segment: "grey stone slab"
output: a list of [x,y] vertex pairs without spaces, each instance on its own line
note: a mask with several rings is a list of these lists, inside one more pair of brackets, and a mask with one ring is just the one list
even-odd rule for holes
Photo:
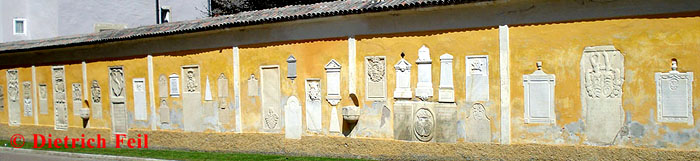
[[134,107],[134,119],[137,120],[146,120],[148,119],[147,115],[146,90],[145,79],[143,78],[134,78],[132,82],[133,90],[132,88],[133,93]]
[[20,87],[18,77],[18,71],[15,69],[9,69],[6,76],[8,85],[8,90],[7,88],[8,94],[8,103],[9,109],[8,107],[9,117],[8,115],[9,121],[9,125],[14,126],[19,126],[21,122],[19,121],[21,121],[20,117],[21,117],[22,110],[20,106]]
[[261,122],[263,126],[262,131],[265,132],[272,132],[276,133],[281,132],[282,124],[282,113],[281,104],[280,75],[279,66],[260,66],[261,74],[261,102],[262,109],[261,114]]
[[125,75],[122,66],[114,66],[109,68],[109,88],[110,104],[112,123],[112,130],[114,134],[128,134],[128,115],[126,103]]
[[693,117],[692,88],[694,79],[693,76],[693,72],[682,73],[677,71],[677,62],[674,58],[672,61],[672,69],[667,73],[656,73],[655,75],[657,96],[657,119],[661,122],[671,122],[686,123],[689,125],[693,125],[695,121]]
[[436,127],[435,142],[446,142],[453,143],[457,141],[457,105],[453,103],[440,103],[435,106]]
[[318,133],[322,132],[322,106],[321,102],[322,98],[321,89],[321,84],[320,79],[314,78],[306,79],[305,87],[306,93],[306,102],[305,100],[306,108],[306,126],[309,131]]
[[484,105],[480,103],[474,103],[469,110],[468,116],[466,120],[466,137],[467,141],[472,142],[477,142],[486,143],[491,142],[491,128],[490,124],[491,118],[488,117],[486,109]]
[[475,55],[473,56],[466,56],[466,61],[465,65],[466,73],[466,84],[465,88],[466,90],[466,100],[470,102],[481,101],[489,101],[489,80],[488,55]]
[[447,53],[440,56],[440,77],[439,81],[440,81],[439,87],[438,100],[440,102],[449,103],[451,103],[455,102],[453,76],[453,56]]
[[161,74],[159,77],[158,84],[158,96],[161,97],[168,97],[168,79],[166,75],[165,74]]
[[204,120],[203,110],[201,90],[200,75],[199,67],[196,65],[190,65],[186,66],[182,66],[182,74],[183,83],[182,81],[183,90],[182,94],[183,108],[183,128],[185,131],[200,132],[204,130],[203,126],[203,118]]
[[159,112],[159,116],[160,124],[163,125],[170,124],[170,109],[168,108],[168,104],[166,99],[165,98],[161,98],[160,101]]
[[622,129],[624,121],[624,112],[622,108],[622,88],[624,81],[624,56],[613,46],[595,46],[584,48],[580,64],[581,80],[581,95],[585,127],[584,132],[586,136],[586,142],[595,145],[607,145],[613,143],[619,131]]
[[292,55],[290,55],[287,60],[286,60],[288,64],[287,65],[287,78],[293,80],[297,77],[297,73],[296,68],[297,68],[296,61],[297,61],[295,57]]
[[22,90],[23,92],[23,96],[22,94],[23,100],[23,108],[24,108],[23,112],[24,116],[32,116],[33,114],[33,102],[31,82],[30,81],[26,81],[22,84],[23,86]]
[[82,107],[82,88],[80,83],[72,83],[71,88],[72,86],[72,97],[73,115],[75,116],[79,116],[80,114],[79,112]]
[[396,101],[393,106],[394,108],[394,120],[393,127],[394,139],[399,140],[403,140],[410,141],[414,138],[413,134],[412,125],[413,120],[412,116],[413,104],[409,101]]
[[102,103],[101,88],[97,80],[93,80],[90,88],[91,92],[90,91],[91,96],[91,100],[92,106],[91,105],[92,117],[95,118],[102,118]]
[[48,96],[47,85],[45,84],[39,84],[39,110],[40,114],[48,114],[48,99],[47,94]]
[[303,130],[302,127],[302,115],[301,106],[297,97],[296,96],[292,96],[287,99],[287,102],[284,108],[285,132],[285,138],[290,139],[301,139],[301,135]]
[[68,126],[68,113],[66,95],[66,93],[65,70],[63,66],[53,66],[52,69],[53,101],[54,103],[54,125],[56,130],[67,130]]

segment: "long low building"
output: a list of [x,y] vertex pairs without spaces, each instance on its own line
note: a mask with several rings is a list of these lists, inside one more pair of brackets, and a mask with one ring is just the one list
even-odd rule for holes
[[[528,149],[525,145],[586,154],[598,146],[624,148],[645,148],[641,151],[627,149],[630,154],[646,150],[700,150],[700,110],[700,94],[693,73],[700,68],[700,10],[700,3],[694,0],[600,1],[497,0],[492,1],[430,0],[348,0],[244,12],[231,15],[56,38],[0,43],[0,138],[10,139],[14,134],[22,134],[32,143],[32,134],[92,138],[99,134],[113,145],[122,133],[137,139],[148,133],[148,146],[164,148],[386,159],[433,159],[483,157],[504,157],[490,152],[503,148],[509,151]],[[513,156],[522,159],[547,159],[549,154],[531,153],[532,156]],[[556,154],[573,157],[567,159],[595,159],[584,155]],[[619,152],[599,157],[615,157]],[[494,144],[515,144],[503,147]]]

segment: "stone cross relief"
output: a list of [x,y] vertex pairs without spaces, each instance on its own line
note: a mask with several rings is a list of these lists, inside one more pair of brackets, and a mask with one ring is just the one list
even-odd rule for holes
[[677,70],[677,59],[672,59],[671,64],[671,70],[666,73],[657,72],[655,75],[657,98],[657,120],[661,122],[678,123],[686,123],[689,125],[693,125],[695,121],[693,117],[692,88],[694,79],[693,76],[693,72],[688,72],[682,73]]

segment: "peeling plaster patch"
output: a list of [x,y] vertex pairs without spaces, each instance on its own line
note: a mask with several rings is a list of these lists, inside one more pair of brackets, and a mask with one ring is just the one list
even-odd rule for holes
[[387,106],[383,106],[382,110],[382,114],[380,127],[384,127],[388,122],[390,118],[391,112],[388,108]]
[[643,125],[635,121],[630,124],[629,125],[629,134],[634,137],[642,137],[644,136],[645,128]]

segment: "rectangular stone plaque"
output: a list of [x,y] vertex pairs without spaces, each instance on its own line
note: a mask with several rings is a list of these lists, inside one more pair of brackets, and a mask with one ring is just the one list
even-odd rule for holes
[[394,122],[393,126],[394,134],[394,139],[399,140],[404,140],[409,141],[413,140],[414,136],[412,128],[413,120],[412,114],[413,106],[410,101],[396,101],[394,104]]
[[534,73],[527,75],[523,75],[524,97],[525,108],[524,115],[525,123],[556,123],[556,119],[554,107],[554,95],[555,79],[555,75],[551,74],[547,74],[542,71],[539,67]]
[[102,118],[102,101],[101,88],[97,80],[93,80],[90,89],[91,104],[92,106],[90,107],[92,112],[92,118],[98,118],[96,119]]
[[146,100],[146,92],[145,79],[143,78],[134,78],[132,84],[133,88],[134,106],[134,116],[135,120],[147,120],[147,112],[146,107],[147,109]]
[[467,101],[489,101],[489,80],[488,59],[488,55],[476,55],[474,56],[466,56],[466,89],[466,93]]
[[667,73],[657,73],[655,74],[657,93],[657,119],[661,122],[677,122],[681,123],[684,122],[692,126],[694,122],[693,115],[692,92],[693,72],[681,73],[675,70],[673,70]]
[[176,74],[171,74],[169,77],[169,81],[170,85],[169,89],[169,93],[171,97],[178,97],[180,96],[180,92],[179,87],[180,87],[179,80],[179,76]]
[[72,98],[73,112],[74,116],[79,116],[80,114],[80,112],[79,112],[82,107],[82,88],[80,83],[72,83]]
[[48,104],[47,95],[48,93],[47,89],[47,85],[45,84],[39,84],[39,106],[40,114],[48,114]]
[[112,103],[113,128],[113,132],[116,134],[126,134],[128,131],[127,112],[126,105],[122,102],[115,102],[117,103]]
[[366,56],[365,59],[365,74],[366,94],[367,100],[382,101],[386,101],[386,65],[385,56]]
[[436,123],[435,142],[448,142],[452,143],[456,142],[457,138],[457,119],[456,121],[457,115],[457,105],[453,103],[440,103],[435,106]]
[[203,115],[202,96],[200,90],[201,90],[200,75],[199,67],[195,65],[182,66],[183,92],[182,91],[183,102],[183,111],[184,131],[202,132],[205,127],[203,127],[203,121],[204,115]]
[[166,75],[165,74],[161,74],[159,77],[158,82],[158,97],[164,98],[162,97],[168,97],[168,79]]
[[276,65],[272,66],[260,66],[261,74],[260,78],[261,82],[261,101],[262,109],[261,113],[262,117],[261,123],[263,124],[263,132],[281,132],[282,115],[281,104],[280,77],[279,66]]
[[128,119],[126,101],[125,77],[124,72],[122,66],[114,66],[109,68],[109,90],[110,105],[112,117],[112,132],[115,134],[128,134]]
[[322,132],[322,110],[321,103],[322,99],[321,92],[321,84],[320,79],[316,78],[306,79],[306,89],[305,87],[306,93],[306,119],[307,129],[310,131],[319,133]]
[[20,106],[20,95],[19,90],[20,87],[18,77],[18,71],[15,69],[9,69],[11,70],[7,70],[7,74],[6,76],[8,85],[8,102],[9,110],[8,108],[9,116],[9,125],[14,126],[19,126],[21,121],[20,117],[21,117],[22,110]]
[[33,100],[31,82],[27,81],[23,82],[23,102],[24,112],[24,116],[32,116],[33,112]]
[[248,79],[248,84],[247,82],[248,88],[247,90],[248,96],[258,96],[259,88],[258,84],[258,80],[254,77],[256,76],[251,74],[250,79]]
[[68,114],[66,98],[66,92],[65,75],[64,66],[53,66],[52,69],[52,80],[53,90],[54,108],[54,112],[55,130],[67,130],[68,126]]

